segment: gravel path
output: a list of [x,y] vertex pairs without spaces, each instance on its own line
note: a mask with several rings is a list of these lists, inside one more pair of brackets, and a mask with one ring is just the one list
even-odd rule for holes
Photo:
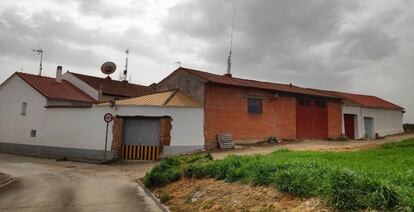
[[228,150],[217,150],[211,153],[215,159],[221,159],[231,154],[240,155],[263,154],[267,154],[279,149],[286,149],[304,151],[306,150],[311,151],[353,151],[363,149],[374,148],[383,144],[402,140],[410,138],[414,138],[414,132],[409,134],[404,134],[389,136],[383,139],[375,140],[359,140],[337,141],[317,140],[295,141],[287,141],[280,144],[269,144],[250,146],[244,146],[238,147],[234,149]]

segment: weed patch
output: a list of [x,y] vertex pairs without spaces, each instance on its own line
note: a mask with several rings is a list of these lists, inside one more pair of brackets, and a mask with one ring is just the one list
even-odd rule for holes
[[343,210],[357,210],[364,209],[414,211],[414,172],[413,168],[414,160],[414,138],[404,141],[384,145],[380,148],[353,152],[315,152],[279,150],[267,155],[255,156],[239,156],[231,155],[222,160],[213,160],[208,154],[198,154],[190,156],[182,156],[165,159],[146,175],[145,182],[148,187],[162,186],[166,184],[177,180],[182,177],[193,178],[213,178],[223,180],[227,182],[239,182],[247,184],[262,186],[271,186],[282,192],[288,193],[300,197],[318,197],[330,203],[333,207]]

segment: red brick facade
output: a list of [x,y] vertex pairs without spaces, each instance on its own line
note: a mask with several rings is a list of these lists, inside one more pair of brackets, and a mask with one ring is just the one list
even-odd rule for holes
[[[258,89],[243,88],[237,87],[230,87],[206,84],[205,86],[204,111],[204,131],[206,148],[213,148],[217,146],[216,135],[223,133],[231,133],[236,143],[246,143],[260,141],[272,136],[285,139],[296,139],[296,98],[294,97],[281,95],[275,98],[272,96],[272,92]],[[247,97],[256,97],[262,99],[262,113],[258,114],[247,113]]]
[[341,102],[337,101],[335,102],[329,102],[327,103],[328,115],[328,137],[333,138],[337,138],[341,136],[342,132],[342,106]]
[[112,130],[113,137],[112,146],[112,150],[116,152],[116,157],[119,158],[121,157],[122,146],[123,142],[123,128],[124,122],[122,117],[116,116],[114,120],[114,122]]

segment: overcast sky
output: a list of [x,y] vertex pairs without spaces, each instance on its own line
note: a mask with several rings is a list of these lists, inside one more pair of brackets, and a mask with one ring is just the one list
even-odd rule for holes
[[16,71],[38,74],[39,55],[29,49],[40,47],[44,50],[44,75],[53,76],[57,65],[62,65],[65,70],[92,75],[101,76],[100,65],[106,61],[114,61],[118,67],[112,78],[119,78],[119,73],[124,69],[125,49],[130,48],[129,72],[133,82],[143,84],[158,82],[177,67],[175,61],[180,61],[183,66],[221,74],[225,72],[229,46],[233,7],[235,12],[232,74],[237,77],[296,84],[300,86],[344,91],[375,95],[400,105],[406,108],[405,121],[414,123],[414,1],[406,0],[305,0],[251,0],[239,1],[209,0],[190,1],[164,0],[117,1],[79,0],[68,1],[40,0],[0,0],[0,83]]

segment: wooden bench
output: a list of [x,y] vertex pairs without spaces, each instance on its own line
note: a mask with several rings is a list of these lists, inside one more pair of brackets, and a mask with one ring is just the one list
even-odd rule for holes
[[235,146],[233,142],[232,135],[230,134],[219,134],[221,135],[217,135],[217,137],[220,149],[227,149],[234,148]]

